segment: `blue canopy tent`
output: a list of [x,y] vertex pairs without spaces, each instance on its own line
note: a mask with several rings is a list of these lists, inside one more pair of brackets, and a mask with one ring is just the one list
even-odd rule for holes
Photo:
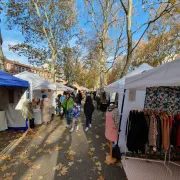
[[[26,96],[27,92],[26,89],[29,88],[29,84],[28,81],[25,81],[18,78],[6,72],[2,71],[0,71],[0,112],[3,113],[4,117],[0,116],[0,124],[3,125],[3,117],[5,122],[5,118],[6,120],[6,124],[8,124],[8,129],[26,130],[27,128],[27,123],[24,122],[26,121],[22,118],[21,111],[20,109],[16,109],[16,106],[18,106],[18,104],[24,94],[24,99],[28,98]],[[11,93],[12,91],[13,96],[10,97]],[[13,99],[14,102],[9,102]],[[16,101],[16,103],[14,99],[18,100]],[[0,130],[4,130],[2,129],[0,128]],[[19,99],[19,100],[16,99],[20,98]],[[19,94],[20,92],[20,96]]]
[[5,87],[3,86],[15,87],[19,87],[28,88],[29,86],[29,85],[28,81],[25,81],[13,76],[13,75],[10,74],[6,72],[0,71],[0,86],[1,86]]

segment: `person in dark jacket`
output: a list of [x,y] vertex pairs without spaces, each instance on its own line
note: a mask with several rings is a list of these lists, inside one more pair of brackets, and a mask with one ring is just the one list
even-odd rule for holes
[[84,113],[86,117],[86,127],[85,131],[88,131],[90,126],[90,129],[92,127],[91,122],[92,124],[92,116],[94,109],[93,101],[92,100],[91,96],[87,96],[84,106]]
[[81,105],[81,102],[83,98],[82,97],[81,91],[79,91],[77,95],[77,104]]

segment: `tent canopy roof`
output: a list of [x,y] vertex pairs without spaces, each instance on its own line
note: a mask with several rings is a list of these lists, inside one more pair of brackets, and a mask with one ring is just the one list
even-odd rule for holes
[[56,89],[54,85],[55,84],[49,83],[49,82],[42,79],[36,74],[29,72],[25,71],[21,73],[20,73],[14,76],[24,80],[27,80],[31,85],[32,83],[32,90],[36,90],[47,89],[55,90]]
[[29,86],[29,85],[28,81],[25,81],[13,76],[13,75],[10,74],[6,72],[2,71],[0,71],[0,86],[4,86],[15,87],[21,87],[28,88]]
[[180,59],[178,59],[162,65],[161,65],[153,69],[137,75],[126,79],[126,83],[125,88],[130,89],[146,89],[144,88],[149,87],[168,86],[180,86]]
[[149,65],[145,63],[141,65],[133,71],[128,74],[122,78],[105,87],[105,91],[108,92],[117,92],[120,90],[118,89],[124,88],[125,83],[125,79],[128,77],[130,77],[141,73],[148,70],[152,69],[154,67],[149,66]]

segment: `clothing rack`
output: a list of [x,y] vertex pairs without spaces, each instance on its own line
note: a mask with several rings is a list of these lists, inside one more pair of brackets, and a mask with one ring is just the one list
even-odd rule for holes
[[[171,172],[170,173],[171,176],[172,174],[172,172],[170,168],[166,165],[167,157],[168,150],[166,150],[165,154],[164,161],[156,160],[141,158],[136,158],[127,156],[126,155],[127,151],[127,147],[125,144],[125,155],[122,157],[124,158],[125,168],[127,168],[126,159],[128,157],[128,159],[138,160],[143,161],[148,161],[157,163],[161,163],[166,167],[167,171]],[[162,109],[164,110],[160,109],[156,108],[157,109],[153,108],[155,109],[144,108],[144,110],[154,110],[167,111],[167,109]],[[128,127],[129,123],[129,115],[128,117],[127,123],[126,127]],[[127,141],[128,131],[126,135],[125,143],[127,143]],[[169,158],[169,162],[174,164],[174,163],[170,161],[170,160]],[[169,125],[168,123],[168,127],[169,129]]]

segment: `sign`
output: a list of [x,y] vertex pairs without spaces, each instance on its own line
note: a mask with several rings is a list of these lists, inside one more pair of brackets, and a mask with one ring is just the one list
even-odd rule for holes
[[132,101],[136,101],[136,90],[134,89],[130,89],[129,92],[129,99],[128,100],[132,102]]

